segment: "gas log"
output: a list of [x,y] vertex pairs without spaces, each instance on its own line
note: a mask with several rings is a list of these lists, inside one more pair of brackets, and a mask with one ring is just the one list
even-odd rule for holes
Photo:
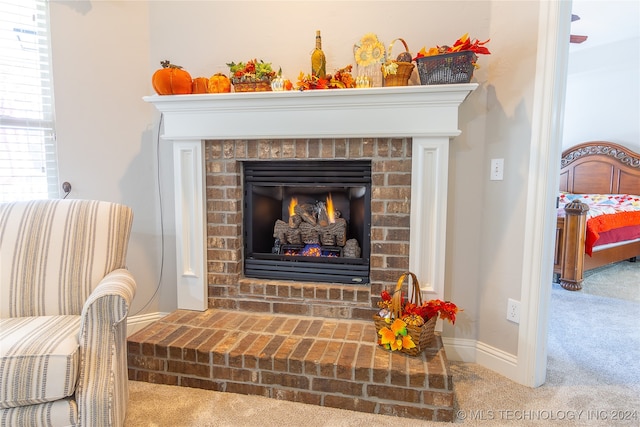
[[[341,217],[339,210],[334,212],[335,218],[332,222],[324,202],[319,202],[315,204],[302,204],[293,206],[293,213],[289,218],[288,222],[277,220],[274,226],[273,237],[279,240],[280,244],[306,245],[317,244],[324,246],[336,246],[345,247],[347,243],[347,221]],[[351,238],[346,257],[360,257],[360,249],[357,240]]]
[[305,204],[300,205],[295,205],[294,210],[294,215],[289,218],[291,222],[291,218],[295,218],[297,216],[303,221],[307,223],[315,226],[317,222],[316,218],[315,209],[315,205]]
[[298,221],[290,219],[288,223],[281,220],[277,220],[274,226],[273,237],[280,240],[281,244],[320,244],[326,246],[345,246],[347,239],[346,240],[347,226],[346,221],[342,218],[337,218],[334,223],[328,223],[325,227],[318,223],[314,224],[305,220]]

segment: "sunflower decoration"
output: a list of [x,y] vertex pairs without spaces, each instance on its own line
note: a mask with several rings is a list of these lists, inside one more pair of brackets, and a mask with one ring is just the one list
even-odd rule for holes
[[365,67],[384,62],[385,54],[385,48],[383,44],[374,33],[367,33],[361,38],[360,43],[354,46],[354,55],[357,65]]

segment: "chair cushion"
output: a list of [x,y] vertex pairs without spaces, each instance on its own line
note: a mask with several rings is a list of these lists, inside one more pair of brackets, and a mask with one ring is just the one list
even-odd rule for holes
[[77,382],[80,355],[79,344],[80,316],[66,315],[58,316],[23,317],[0,319],[0,408],[6,408],[50,402],[70,396],[74,393]]
[[36,405],[16,407],[4,409],[0,409],[0,425],[5,426],[13,426],[30,427],[41,426],[52,427],[56,426],[65,427],[79,426],[78,421],[78,411],[77,402],[72,398],[68,398]]

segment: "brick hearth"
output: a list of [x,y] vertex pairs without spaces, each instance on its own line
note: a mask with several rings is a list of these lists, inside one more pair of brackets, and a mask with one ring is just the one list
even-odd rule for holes
[[261,396],[277,399],[371,413],[440,421],[452,421],[454,400],[452,379],[440,336],[419,358],[384,350],[375,345],[376,331],[372,321],[336,319],[323,317],[244,312],[236,310],[210,309],[204,312],[178,310],[131,336],[128,345],[129,378],[134,380]]

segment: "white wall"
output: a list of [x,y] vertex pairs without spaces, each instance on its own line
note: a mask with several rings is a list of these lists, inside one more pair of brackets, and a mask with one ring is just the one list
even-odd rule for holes
[[[507,298],[520,300],[526,192],[531,132],[531,115],[536,54],[537,21],[530,19],[538,13],[537,2],[508,2],[498,1],[491,3],[490,44],[491,55],[480,60],[488,75],[475,97],[484,96],[485,102],[470,102],[462,105],[460,123],[463,134],[452,142],[451,166],[456,172],[452,175],[447,244],[449,253],[447,271],[451,276],[452,301],[463,300],[467,307],[475,306],[469,325],[477,329],[476,339],[488,346],[512,354],[517,354],[518,325],[505,320]],[[489,181],[489,167],[491,158],[504,158],[504,181]],[[465,333],[466,322],[449,329],[456,337],[469,338]]]
[[[149,5],[144,2],[71,1],[67,2],[54,1],[50,3],[56,124],[60,180],[72,183],[71,198],[105,200],[123,203],[132,207],[134,212],[134,221],[128,256],[128,266],[137,279],[138,287],[131,314],[142,314],[141,309],[152,297],[159,282],[161,255],[160,217],[157,185],[156,146],[154,127],[154,108],[141,101],[141,97],[150,93],[149,78]],[[175,306],[175,295],[161,293],[161,298],[155,300],[143,312],[169,311]],[[170,252],[164,278],[171,278],[172,256]],[[169,235],[165,243],[170,247],[174,245]],[[169,282],[165,281],[163,291],[170,289]],[[164,173],[170,175],[173,171],[164,169]]]
[[[591,141],[608,141],[623,145],[640,154],[640,1],[623,1],[607,2],[601,1],[588,3],[589,8],[581,9],[586,6],[579,2],[574,5],[574,10],[582,16],[581,22],[587,19],[596,23],[600,21],[597,12],[599,7],[607,16],[608,20],[602,23],[607,31],[616,32],[620,31],[629,36],[614,43],[602,43],[596,31],[592,34],[586,34],[589,38],[580,45],[571,46],[569,58],[569,70],[567,78],[567,94],[562,146],[563,150],[580,143]],[[624,22],[632,24],[620,29],[616,26]]]
[[[314,44],[315,30],[321,29],[329,71],[353,63],[352,46],[364,33],[375,32],[386,44],[398,36],[405,39],[413,53],[425,45],[450,44],[466,32],[480,39],[492,38],[488,46],[493,55],[481,56],[474,80],[481,85],[461,107],[460,127],[463,133],[452,141],[448,208],[446,284],[445,295],[463,308],[455,327],[446,327],[444,335],[463,340],[477,341],[506,354],[517,354],[518,326],[505,320],[506,298],[520,299],[526,196],[537,34],[538,1],[373,1],[310,1],[300,2],[194,1],[130,2],[120,1],[51,2],[55,85],[61,179],[73,183],[72,197],[107,199],[131,204],[136,214],[128,264],[140,283],[132,312],[137,313],[150,299],[159,280],[161,241],[156,155],[158,113],[140,98],[152,93],[151,76],[164,58],[183,66],[196,78],[227,70],[224,63],[259,58],[272,63],[292,79],[309,70],[309,56]],[[171,153],[161,141],[160,164],[164,224],[166,233],[163,283],[159,296],[142,313],[169,311],[175,308],[175,277]],[[489,159],[505,158],[504,181],[489,181]]]

